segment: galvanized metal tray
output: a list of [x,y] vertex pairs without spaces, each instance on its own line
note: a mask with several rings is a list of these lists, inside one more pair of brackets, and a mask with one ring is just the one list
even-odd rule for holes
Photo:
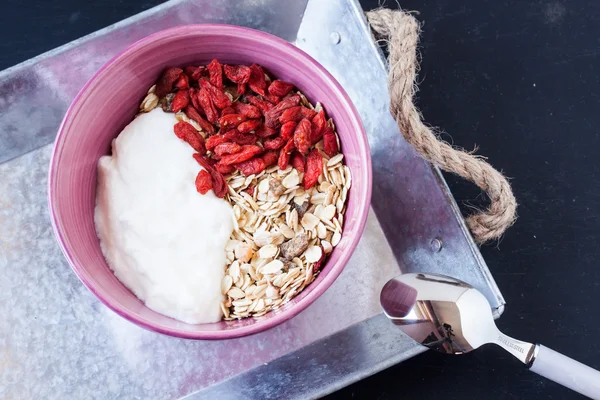
[[[505,302],[471,237],[440,173],[422,160],[402,138],[388,110],[385,65],[377,45],[373,41],[359,4],[354,0],[257,0],[253,1],[217,0],[173,0],[0,73],[0,317],[0,398],[183,398],[310,398],[319,397],[424,351],[383,317],[378,300],[381,285],[402,270],[446,273],[471,283],[486,295],[498,317]],[[144,330],[116,316],[92,296],[71,271],[54,240],[47,211],[46,187],[50,145],[67,106],[84,83],[103,63],[136,40],[154,32],[177,25],[204,22],[237,24],[269,32],[296,44],[323,64],[343,85],[358,108],[368,133],[373,158],[374,180],[372,208],[364,236],[342,275],[322,297],[297,317],[267,332],[236,340],[204,342],[175,339]]]

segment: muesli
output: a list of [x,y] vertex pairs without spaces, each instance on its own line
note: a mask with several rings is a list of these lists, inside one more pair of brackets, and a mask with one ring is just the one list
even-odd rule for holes
[[225,320],[263,315],[289,301],[314,280],[331,251],[340,242],[348,193],[351,186],[351,174],[344,161],[334,123],[329,119],[320,103],[312,104],[292,84],[273,78],[258,65],[223,65],[214,59],[209,65],[167,68],[140,104],[140,114],[161,106],[165,112],[174,112],[178,121],[173,132],[195,150],[194,157],[203,168],[198,174],[194,183],[198,192],[204,194],[211,190],[218,196],[229,202],[234,212],[234,231],[226,247],[227,263],[221,288],[224,298],[221,307]]

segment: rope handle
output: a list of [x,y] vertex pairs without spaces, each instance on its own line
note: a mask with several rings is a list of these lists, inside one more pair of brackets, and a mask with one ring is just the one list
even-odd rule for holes
[[443,170],[457,175],[476,184],[490,199],[489,207],[467,217],[466,222],[476,242],[480,244],[500,237],[516,220],[516,201],[507,178],[481,158],[456,148],[438,139],[433,130],[423,123],[421,114],[414,104],[413,99],[417,89],[415,79],[419,65],[417,57],[417,47],[420,34],[420,23],[410,14],[400,10],[378,9],[365,14],[369,23],[376,36],[387,41],[389,53],[388,62],[389,69],[388,82],[390,94],[390,111],[395,118],[401,132],[408,143],[412,145],[424,159]]

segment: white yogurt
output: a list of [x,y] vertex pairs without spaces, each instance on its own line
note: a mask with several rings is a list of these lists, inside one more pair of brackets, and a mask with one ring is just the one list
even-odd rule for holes
[[222,314],[219,304],[222,300],[221,287],[226,261],[225,247],[233,229],[233,212],[229,203],[216,197],[212,191],[203,196],[195,190],[195,177],[201,168],[192,156],[194,150],[186,143],[177,138],[173,132],[173,126],[177,121],[174,115],[157,108],[149,113],[139,116],[125,128],[113,143],[111,156],[103,156],[98,162],[98,185],[95,214],[95,224],[104,256],[117,278],[150,308],[160,313],[188,323],[206,323],[220,321]]

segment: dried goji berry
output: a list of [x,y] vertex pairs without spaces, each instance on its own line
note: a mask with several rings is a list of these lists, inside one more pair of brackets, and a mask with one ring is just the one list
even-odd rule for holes
[[214,124],[218,121],[218,114],[216,109],[212,101],[211,97],[209,93],[206,89],[200,89],[197,93],[197,97],[202,109],[206,116],[208,121]]
[[269,112],[271,115],[277,118],[282,114],[285,109],[299,105],[301,99],[299,95],[295,94],[283,100],[278,104],[272,108]]
[[277,104],[282,100],[277,96],[276,96],[269,94],[267,94],[263,97],[271,103],[273,104]]
[[283,150],[290,154],[295,150],[296,150],[295,144],[293,140],[294,139],[290,139],[286,144]]
[[191,76],[191,79],[197,81],[204,75],[207,70],[206,71],[206,67],[202,66],[199,66],[194,72]]
[[307,154],[311,146],[311,124],[309,120],[305,118],[300,121],[297,126],[294,132],[294,142],[295,146],[301,154]]
[[258,137],[263,138],[267,138],[277,134],[279,132],[275,129],[274,129],[267,127],[263,124],[255,132]]
[[202,119],[203,120],[204,119],[200,114],[200,112],[191,104],[187,104],[189,105],[184,108],[184,113],[191,119],[195,120],[197,122]]
[[265,163],[266,167],[268,167],[276,164],[278,160],[278,156],[277,152],[273,151],[268,151],[264,153],[262,157]]
[[282,125],[281,128],[280,133],[281,131],[281,137],[285,139],[287,141],[286,142],[293,137],[295,129],[296,129],[297,123],[293,121],[289,121]]
[[302,113],[303,117],[308,119],[309,121],[316,116],[317,113],[315,111],[305,107],[305,108],[302,109]]
[[196,161],[204,168],[209,172],[212,178],[213,190],[216,196],[220,198],[224,197],[227,191],[227,185],[223,176],[223,175],[216,170],[211,161],[207,157],[197,153],[193,154],[193,156]]
[[247,119],[257,119],[262,116],[261,112],[259,108],[253,105],[239,102],[234,102],[232,106],[236,113],[244,115]]
[[195,128],[190,124],[188,122],[180,121],[174,125],[173,129],[176,136],[181,139],[184,139],[187,134],[188,131],[196,132]]
[[[228,186],[222,174],[215,170],[214,169],[213,182],[213,190],[215,191],[215,195],[220,198],[224,198],[228,190]],[[215,182],[217,181],[219,185],[217,190],[215,190]]]
[[285,145],[287,141],[283,138],[282,137],[278,137],[273,139],[265,141],[264,144],[264,148],[268,150],[277,150],[281,148]]
[[241,145],[248,145],[255,144],[258,139],[256,135],[252,134],[245,134],[241,133],[235,129],[225,132],[224,137],[229,141],[237,143]]
[[190,100],[192,104],[196,110],[202,110],[202,108],[198,98],[198,89],[194,88],[195,87],[190,87],[189,90]]
[[246,97],[249,103],[250,103],[254,105],[260,109],[264,116],[273,106],[272,104],[266,101],[255,96],[250,95],[246,96]]
[[300,96],[296,94],[289,97],[283,100],[263,115],[265,115],[265,125],[273,128],[277,128],[282,124],[279,122],[279,118],[285,110],[291,107],[297,106],[300,102]]
[[236,110],[232,107],[226,107],[221,110],[221,117],[225,116],[226,115],[235,114],[236,112]]
[[290,161],[291,165],[299,172],[305,172],[305,159],[303,155],[296,151],[292,153]]
[[184,110],[185,114],[191,119],[195,121],[199,124],[203,131],[204,131],[211,135],[215,133],[215,130],[213,125],[202,117],[196,108],[192,105],[188,105]]
[[155,93],[159,98],[163,97],[172,91],[174,83],[178,80],[183,71],[181,68],[167,68],[162,74],[158,80],[156,84]]
[[228,139],[221,135],[214,135],[207,138],[205,145],[207,150],[210,151],[214,151],[214,150],[219,144],[223,143],[228,142]]
[[259,146],[253,145],[243,145],[241,151],[235,154],[227,155],[223,156],[219,162],[220,164],[224,165],[228,165],[237,164],[246,161],[263,152],[263,148]]
[[196,188],[199,193],[204,195],[205,194],[211,189],[212,189],[213,184],[212,183],[212,178],[210,174],[210,173],[203,169],[198,173],[195,180],[195,184]]
[[171,106],[172,112],[176,113],[187,107],[190,101],[189,92],[187,89],[182,89],[184,90],[179,90],[175,95],[172,102]]
[[231,173],[235,171],[235,169],[233,165],[222,165],[217,163],[215,166],[216,171],[224,175],[226,175]]
[[183,72],[191,78],[191,77],[198,67],[194,66],[187,66],[183,68]]
[[249,80],[251,75],[251,71],[250,67],[243,65],[235,65],[237,66],[229,65],[224,65],[223,69],[226,76],[229,80],[235,83],[242,84],[246,84]]
[[214,153],[218,156],[222,156],[226,154],[234,154],[239,152],[243,149],[242,148],[239,144],[230,142],[226,142],[218,145],[214,148]]
[[177,88],[181,89],[185,89],[189,87],[189,79],[187,75],[183,74],[182,73],[176,82],[175,82],[174,86]]
[[250,68],[251,72],[250,78],[248,82],[248,85],[252,91],[261,95],[264,97],[266,95],[265,91],[267,87],[267,85],[262,67],[256,64],[252,64]]
[[227,192],[228,191],[226,182],[222,174],[217,171],[216,169],[213,169],[209,171],[212,177],[213,185],[213,192],[214,190],[216,196],[220,198],[223,198]]
[[294,140],[292,139],[291,138],[280,152],[279,158],[278,161],[278,165],[281,170],[285,170],[288,166],[292,151],[295,150]]
[[319,141],[326,135],[332,134],[333,133],[333,129],[329,126],[324,126],[326,127],[322,130],[321,135],[316,137],[316,142],[312,142],[314,143],[316,143]]
[[319,177],[323,171],[322,158],[317,148],[313,148],[308,155],[306,159],[305,173],[303,179],[303,185],[305,190],[310,188],[314,186],[317,182]]
[[278,129],[281,127],[281,123],[279,122],[278,118],[273,118],[266,116],[265,119],[265,125],[273,129]]
[[289,163],[290,155],[290,154],[285,152],[282,150],[279,155],[278,161],[278,165],[279,169],[284,170],[286,169]]
[[254,120],[249,120],[242,123],[237,126],[238,131],[242,133],[249,133],[255,131],[262,123],[262,121],[258,119],[252,119]]
[[339,153],[339,149],[337,139],[335,134],[331,128],[326,129],[323,135],[323,151],[330,157],[332,157]]
[[241,96],[245,94],[247,88],[247,84],[243,83],[239,83],[238,85],[237,83],[237,88],[236,90],[238,95]]
[[187,142],[196,151],[201,154],[205,154],[206,152],[204,141],[203,137],[200,134],[192,125],[183,121],[181,121],[174,125],[174,131],[177,137]]
[[320,110],[312,119],[311,124],[311,140],[312,144],[317,143],[321,138],[323,134],[323,130],[325,129],[327,123],[325,117],[324,110]]
[[206,69],[206,67],[202,66],[197,66],[199,67],[193,66],[188,66],[184,68],[184,70],[185,74],[193,81],[197,81],[199,80]]
[[265,161],[260,157],[256,157],[258,158],[253,158],[243,162],[235,164],[234,167],[242,172],[243,176],[248,176],[253,174],[257,174],[263,171],[266,167]]
[[209,73],[209,77],[210,83],[219,89],[223,90],[223,74],[222,65],[215,59],[213,59],[210,64],[207,65],[207,69]]
[[228,130],[235,128],[247,119],[243,115],[239,114],[227,114],[229,115],[222,116],[219,120],[219,124],[221,128],[221,129]]
[[208,91],[215,106],[220,109],[231,106],[232,104],[231,100],[223,91],[219,89],[206,79],[202,78],[199,82],[202,89],[206,89]]
[[268,88],[268,90],[269,94],[280,97],[283,97],[287,95],[294,87],[294,85],[280,80],[275,80],[273,81],[272,81]]
[[193,158],[205,169],[209,172],[213,169],[214,169],[214,164],[213,160],[212,160],[205,155],[197,153],[193,153]]
[[303,106],[295,106],[289,108],[285,110],[279,118],[280,122],[283,124],[289,121],[294,121],[298,122],[304,118],[311,119],[316,115],[315,111],[310,109]]

